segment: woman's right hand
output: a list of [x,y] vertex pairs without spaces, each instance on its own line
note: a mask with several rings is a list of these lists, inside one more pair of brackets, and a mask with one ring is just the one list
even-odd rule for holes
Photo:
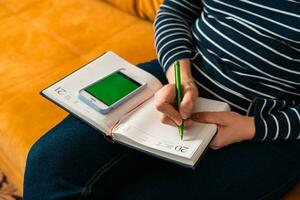
[[198,96],[198,91],[197,87],[194,82],[190,72],[190,62],[187,60],[180,60],[181,68],[181,78],[182,94],[183,96],[179,111],[175,108],[176,92],[174,80],[173,66],[170,67],[167,73],[167,77],[170,83],[164,86],[160,90],[155,93],[155,104],[156,108],[161,114],[161,122],[165,124],[170,124],[168,125],[176,126],[180,125],[184,122],[184,127],[186,128],[190,126],[192,122],[190,119],[195,102]]

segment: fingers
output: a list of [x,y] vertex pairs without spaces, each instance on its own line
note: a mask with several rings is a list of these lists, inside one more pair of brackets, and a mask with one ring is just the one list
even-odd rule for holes
[[180,113],[183,119],[187,119],[190,118],[194,104],[196,98],[197,98],[194,93],[190,92],[186,93],[185,94],[183,97],[182,101],[180,105]]
[[[174,121],[164,114],[161,114],[161,116],[160,121],[164,124],[170,125],[175,127],[179,127],[178,126]],[[193,123],[191,119],[186,119],[188,120],[184,120],[184,129],[189,129],[187,128],[191,127],[192,123]]]
[[[183,93],[184,95],[178,112],[174,106],[173,106],[176,97],[175,86],[174,84],[170,84],[166,85],[159,90],[155,95],[155,106],[157,110],[163,114],[164,115],[160,118],[163,123],[172,125],[174,123],[178,125],[181,125],[183,121],[190,118],[194,104],[195,101],[198,95],[198,93],[197,89],[193,83],[186,82],[183,88]],[[191,120],[189,120],[185,123],[187,123],[187,127],[191,124]]]
[[177,127],[176,123],[173,121],[167,116],[163,114],[162,113],[160,121],[164,124],[170,125],[176,127]]
[[[167,85],[166,85],[158,91],[155,95],[155,105],[156,109],[169,118],[178,125],[182,124],[182,120],[181,116],[178,111],[174,108],[172,104],[174,104],[175,99],[176,95],[175,88],[174,84],[169,84]],[[163,119],[164,121],[167,119]]]
[[223,147],[224,145],[225,147],[225,143],[224,143],[225,141],[223,140],[222,135],[223,127],[218,125],[218,129],[216,130],[218,130],[215,137],[211,143],[210,143],[209,147],[215,150],[217,150]]
[[208,146],[212,149],[215,150],[221,149],[220,148],[222,147],[217,146],[212,143]]
[[161,112],[167,117],[169,118],[178,125],[181,125],[182,124],[182,120],[181,116],[178,111],[176,111],[174,107],[168,103],[163,102],[161,103],[156,104],[156,109]]
[[183,84],[183,91],[184,95],[180,106],[180,113],[183,119],[187,119],[190,118],[191,114],[192,114],[192,110],[194,106],[194,104],[198,96],[198,92],[197,88],[194,83],[193,81],[189,81]]

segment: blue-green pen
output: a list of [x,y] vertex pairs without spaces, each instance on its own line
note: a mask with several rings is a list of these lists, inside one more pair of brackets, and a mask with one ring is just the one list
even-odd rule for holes
[[[177,109],[179,112],[181,101],[182,101],[182,97],[181,82],[180,69],[180,65],[179,61],[175,61],[175,67],[174,65],[175,73],[175,81],[176,93],[176,97]],[[184,129],[183,121],[182,124],[178,126],[179,134],[179,135],[182,141],[183,137]]]

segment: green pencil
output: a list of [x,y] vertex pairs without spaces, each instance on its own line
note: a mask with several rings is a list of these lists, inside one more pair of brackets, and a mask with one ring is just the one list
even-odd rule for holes
[[[174,66],[175,72],[175,81],[176,93],[176,97],[177,109],[179,112],[181,102],[182,100],[182,95],[181,84],[180,69],[180,65],[179,61],[175,61],[175,68]],[[182,141],[183,138],[184,128],[183,122],[182,124],[178,126],[179,134],[179,135]]]

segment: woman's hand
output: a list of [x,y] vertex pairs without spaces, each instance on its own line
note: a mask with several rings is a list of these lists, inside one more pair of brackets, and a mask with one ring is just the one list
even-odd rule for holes
[[174,126],[178,126],[182,124],[184,119],[184,124],[185,128],[190,126],[192,120],[187,120],[191,117],[193,107],[198,96],[198,90],[193,80],[184,80],[181,82],[182,88],[183,98],[180,106],[179,113],[175,108],[176,92],[175,88],[175,84],[168,84],[161,88],[155,95],[155,104],[156,108],[161,114],[161,123],[168,124]]
[[179,112],[176,110],[175,105],[176,96],[175,83],[174,66],[170,67],[166,74],[169,81],[169,83],[160,89],[155,95],[155,104],[156,108],[161,114],[161,122],[165,124],[176,126],[180,125],[184,122],[184,126],[187,127],[191,124],[190,115],[191,117],[193,107],[198,96],[198,90],[193,80],[190,69],[190,61],[186,59],[180,61],[181,69],[180,67],[181,74],[181,78],[182,92],[183,98],[180,107]]
[[217,134],[209,146],[213,149],[219,149],[230,144],[240,142],[246,140],[252,140],[255,135],[255,128],[254,117],[243,116],[235,112],[201,112],[192,114],[192,120],[196,121],[196,122],[216,124],[218,128]]

